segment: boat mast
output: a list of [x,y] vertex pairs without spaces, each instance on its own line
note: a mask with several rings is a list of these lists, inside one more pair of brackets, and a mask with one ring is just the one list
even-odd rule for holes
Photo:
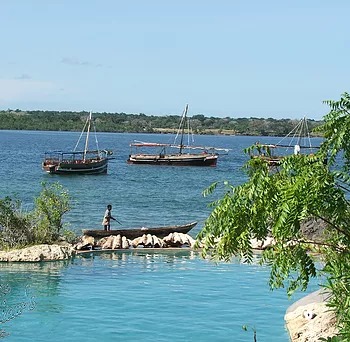
[[180,149],[179,153],[182,154],[183,146],[184,148],[183,142],[185,126],[186,120],[188,109],[188,104],[187,104],[183,113],[181,121],[181,136],[180,145]]
[[89,116],[87,120],[88,120],[88,125],[86,137],[84,152],[84,154],[83,159],[85,163],[86,158],[86,154],[88,149],[88,142],[90,130],[91,125],[92,115],[91,110]]

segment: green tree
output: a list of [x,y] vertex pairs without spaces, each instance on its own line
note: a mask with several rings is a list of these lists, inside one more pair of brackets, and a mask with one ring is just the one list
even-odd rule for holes
[[[251,239],[263,240],[270,236],[274,238],[275,244],[263,252],[261,261],[271,266],[270,283],[271,288],[285,287],[289,295],[298,288],[304,290],[308,287],[310,278],[317,275],[315,261],[309,251],[317,251],[321,257],[324,266],[319,270],[325,277],[325,285],[333,293],[329,304],[336,314],[341,337],[345,340],[350,340],[350,211],[348,198],[350,181],[349,173],[350,165],[350,95],[344,92],[339,101],[324,101],[330,108],[330,112],[324,118],[324,123],[319,129],[325,138],[319,151],[314,155],[294,155],[285,157],[277,170],[271,170],[263,160],[257,158],[249,160],[246,166],[248,178],[247,182],[235,187],[224,181],[224,195],[212,204],[213,209],[198,237],[198,244],[203,245],[203,256],[221,260],[228,260],[233,256],[240,256],[248,262],[252,260],[253,253]],[[311,241],[302,233],[301,226],[312,218],[326,226],[321,240]],[[220,183],[215,183],[205,191],[204,196],[212,193]],[[247,154],[256,147],[247,148]]]
[[33,219],[36,221],[35,228],[36,243],[51,243],[57,240],[63,229],[63,224],[62,219],[64,214],[70,210],[69,195],[67,191],[58,183],[48,184],[44,182],[42,184],[42,190],[39,196],[35,200],[35,208],[32,215]]

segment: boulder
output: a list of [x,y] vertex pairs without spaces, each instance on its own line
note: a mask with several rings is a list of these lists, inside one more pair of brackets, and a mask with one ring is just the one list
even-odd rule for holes
[[90,245],[94,246],[95,244],[95,238],[91,236],[85,235],[83,235],[81,241],[82,244],[86,245]]
[[146,234],[143,234],[142,236],[142,240],[141,244],[145,246],[147,243],[148,238]]
[[144,245],[143,240],[144,240],[143,236],[139,237],[138,237],[132,240],[131,243],[132,247],[136,248],[140,245],[144,246],[142,245]]
[[85,235],[84,234],[81,238],[81,241],[80,241],[73,247],[77,250],[83,250],[90,249],[95,246],[95,238],[91,236]]
[[162,248],[164,244],[162,239],[158,238],[157,236],[153,236],[153,247],[156,248]]
[[251,239],[251,244],[253,249],[259,250],[263,250],[267,249],[267,248],[272,246],[275,242],[273,237],[267,236],[269,237],[265,237],[267,238],[263,240],[259,240],[255,238]]
[[103,248],[101,249],[112,249],[113,244],[114,240],[114,236],[110,235],[112,236],[107,237],[107,238],[101,247]]
[[188,246],[193,247],[195,243],[195,241],[190,235],[181,233],[173,232],[175,233],[171,233],[167,236],[163,238],[163,241],[166,246],[173,247],[177,247]]
[[326,227],[327,226],[326,222],[320,219],[316,219],[312,218],[301,223],[300,228],[302,235],[307,239],[311,241],[324,241],[325,237],[325,233]]
[[151,234],[147,234],[146,236],[146,240],[144,244],[145,247],[153,247],[153,238]]
[[334,314],[327,305],[327,302],[329,297],[329,293],[319,290],[301,299],[289,307],[285,315],[285,319],[287,328],[292,342],[318,341],[321,337],[324,338],[331,337],[337,334],[338,331],[336,327],[336,318]]
[[68,259],[75,255],[75,251],[72,246],[62,245],[51,245],[43,244],[41,245],[37,245],[20,249],[13,250],[9,251],[0,251],[0,261],[5,262],[38,262],[43,261],[64,260]]
[[152,248],[158,248],[163,247],[164,244],[163,243],[162,239],[161,239],[154,235],[149,234],[145,234],[142,236],[134,239],[128,244],[135,248],[139,247],[137,246],[142,246]]
[[120,234],[116,235],[118,236],[113,236],[112,241],[112,243],[111,248],[114,249],[120,249],[122,246],[122,238]]
[[124,235],[121,240],[121,247],[124,249],[128,249],[130,246],[130,242]]
[[104,237],[100,239],[96,242],[96,246],[101,247],[103,246],[106,241],[107,241],[108,237]]

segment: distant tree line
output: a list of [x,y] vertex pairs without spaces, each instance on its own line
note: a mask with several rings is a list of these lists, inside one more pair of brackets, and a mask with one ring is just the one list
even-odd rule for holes
[[[199,114],[191,117],[191,127],[194,133],[199,134],[223,134],[246,135],[273,136],[283,136],[289,133],[297,124],[298,120],[287,119],[259,118],[252,117],[248,118],[230,118],[206,117],[203,115]],[[22,111],[18,109],[14,110],[9,109],[5,111],[0,111],[0,130],[33,130],[56,131],[80,131],[89,113],[85,111],[79,112],[57,111]],[[171,133],[177,131],[181,116],[177,115],[160,116],[140,114],[112,113],[93,113],[93,115],[96,131],[105,132],[160,133],[158,132]],[[310,133],[316,127],[321,125],[322,121],[308,120]]]

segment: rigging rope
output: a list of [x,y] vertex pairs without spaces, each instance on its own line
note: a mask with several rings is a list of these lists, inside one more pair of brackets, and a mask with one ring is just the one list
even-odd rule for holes
[[293,145],[293,141],[297,140],[296,141],[297,145],[300,145],[301,139],[307,137],[308,139],[310,148],[312,147],[311,142],[310,136],[308,128],[306,116],[304,118],[300,120],[298,124],[284,137],[275,145],[281,145],[282,141],[289,137],[293,134],[293,135],[287,147],[287,149],[291,147]]
[[88,123],[88,119],[85,123],[85,124],[78,140],[75,146],[73,151],[76,151],[77,148],[83,135],[85,131],[86,126]]
[[95,141],[98,153],[100,152],[97,138],[97,135],[95,123],[93,121],[93,125],[95,137]]

